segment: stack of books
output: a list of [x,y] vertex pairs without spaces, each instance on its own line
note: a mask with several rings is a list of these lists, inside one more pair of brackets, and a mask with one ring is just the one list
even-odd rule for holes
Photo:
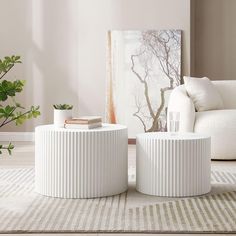
[[68,129],[90,129],[97,128],[102,126],[102,118],[98,116],[83,116],[85,117],[74,118],[66,120],[65,121],[64,127]]

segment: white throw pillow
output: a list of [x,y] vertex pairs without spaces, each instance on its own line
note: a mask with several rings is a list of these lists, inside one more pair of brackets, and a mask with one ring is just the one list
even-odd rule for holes
[[221,97],[219,93],[212,82],[206,77],[201,78],[191,77],[184,76],[184,82],[186,90],[188,94],[193,101],[194,104],[197,111],[202,111],[213,110],[222,109],[223,107],[223,102]]

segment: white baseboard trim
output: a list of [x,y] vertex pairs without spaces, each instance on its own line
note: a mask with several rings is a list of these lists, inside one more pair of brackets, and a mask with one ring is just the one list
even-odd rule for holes
[[7,142],[14,141],[32,141],[32,143],[35,139],[34,136],[34,132],[0,132],[0,141],[9,141]]

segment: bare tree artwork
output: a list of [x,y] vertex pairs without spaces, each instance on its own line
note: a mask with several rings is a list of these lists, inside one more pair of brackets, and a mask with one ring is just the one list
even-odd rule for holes
[[[140,104],[135,97],[135,102],[137,109],[132,115],[139,119],[143,126],[144,132],[163,131],[166,129],[166,124],[161,117],[162,114],[165,107],[165,94],[168,90],[172,90],[176,86],[180,85],[180,48],[181,44],[180,39],[180,32],[172,30],[158,31],[142,31],[141,44],[138,50],[137,48],[137,53],[130,56],[131,62],[132,63],[131,68],[132,71],[143,86],[144,96],[144,104]],[[150,79],[154,79],[158,80],[160,78],[152,76],[152,67],[155,62],[159,63],[163,78],[164,76],[168,81],[168,85],[164,87],[160,88],[159,95],[160,93],[160,103],[156,108],[154,103],[152,104],[149,93],[149,87],[148,82]],[[135,63],[139,63],[141,66],[141,70],[136,70]],[[147,128],[147,120],[151,121],[151,126]],[[143,115],[146,113],[148,116]]]
[[143,132],[166,131],[166,117],[168,98],[172,89],[181,83],[181,30],[147,30],[145,31],[109,31],[108,36],[107,72],[108,80],[108,84],[106,113],[107,121],[111,123],[120,123],[128,126],[129,130],[129,137],[133,138],[138,133]]

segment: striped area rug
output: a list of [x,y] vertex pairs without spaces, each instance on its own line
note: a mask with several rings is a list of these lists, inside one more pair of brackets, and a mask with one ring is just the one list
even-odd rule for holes
[[130,173],[130,186],[128,191],[117,196],[94,199],[62,199],[45,197],[34,193],[34,169],[0,169],[0,233],[54,233],[85,232],[107,232],[128,233],[128,232],[139,233],[236,233],[236,174],[232,171],[221,169],[212,169],[212,191],[208,195],[189,198],[163,198],[152,196],[148,196],[135,191],[134,174]]

